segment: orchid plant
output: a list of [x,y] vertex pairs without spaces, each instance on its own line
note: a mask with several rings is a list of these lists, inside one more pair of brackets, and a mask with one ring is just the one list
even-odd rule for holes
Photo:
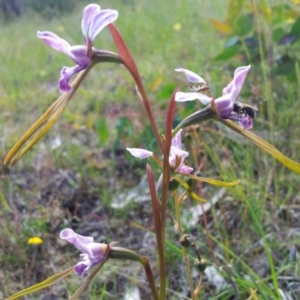
[[46,31],[42,32],[38,31],[36,36],[41,39],[52,48],[69,56],[77,65],[73,67],[63,67],[61,71],[61,77],[59,83],[61,93],[62,92],[68,92],[72,90],[70,83],[72,76],[87,68],[91,64],[94,53],[92,46],[93,46],[93,42],[98,33],[105,27],[116,20],[118,16],[118,11],[109,9],[101,10],[99,5],[91,4],[84,9],[81,26],[85,45],[70,46],[68,42],[51,32]]
[[[107,9],[101,10],[99,5],[91,4],[84,8],[81,26],[84,39],[84,45],[71,46],[67,42],[51,32],[38,32],[38,37],[55,50],[62,52],[67,55],[77,64],[73,67],[63,67],[61,71],[61,77],[59,81],[59,87],[62,94],[24,135],[9,152],[5,159],[5,164],[14,165],[40,139],[49,131],[70,101],[89,71],[98,63],[106,62],[123,64],[131,74],[136,84],[137,92],[143,103],[156,140],[160,150],[159,154],[154,153],[151,149],[127,148],[131,155],[140,159],[152,158],[162,169],[160,178],[156,180],[150,165],[145,168],[150,191],[152,207],[154,229],[157,245],[159,281],[155,280],[148,259],[128,249],[117,247],[115,243],[106,244],[96,243],[92,237],[86,237],[76,233],[72,229],[68,228],[61,231],[60,238],[72,244],[82,252],[80,261],[73,267],[57,274],[40,283],[16,293],[7,299],[16,299],[27,294],[47,287],[62,279],[73,272],[87,278],[71,299],[76,299],[86,288],[92,279],[105,263],[109,263],[110,259],[127,259],[140,263],[144,268],[154,300],[163,300],[167,298],[167,267],[165,253],[165,237],[167,206],[167,201],[174,199],[176,210],[174,221],[179,234],[185,238],[181,239],[182,250],[192,299],[197,299],[201,291],[202,285],[202,276],[206,265],[195,249],[198,262],[202,264],[202,271],[196,288],[191,276],[192,272],[187,253],[189,245],[181,224],[180,204],[188,196],[197,201],[206,202],[194,192],[192,182],[198,181],[205,182],[218,186],[232,187],[240,181],[224,182],[208,178],[197,176],[193,173],[194,168],[188,164],[189,153],[185,151],[181,139],[182,129],[188,126],[209,120],[216,120],[245,137],[292,170],[300,174],[300,165],[288,158],[267,142],[247,129],[253,128],[253,118],[245,113],[238,113],[235,108],[238,97],[251,66],[243,66],[236,69],[232,80],[223,90],[223,95],[215,99],[210,95],[202,93],[201,86],[208,85],[204,79],[192,71],[182,68],[176,69],[177,72],[182,72],[190,83],[200,85],[200,88],[196,87],[188,92],[182,92],[176,89],[170,99],[166,116],[164,135],[160,135],[151,108],[140,74],[133,58],[122,36],[113,22],[117,20],[118,14],[117,10]],[[183,119],[176,128],[172,128],[176,102],[192,101],[196,99],[200,100],[205,107]],[[93,48],[93,42],[96,36],[104,27],[108,27],[119,53]]]

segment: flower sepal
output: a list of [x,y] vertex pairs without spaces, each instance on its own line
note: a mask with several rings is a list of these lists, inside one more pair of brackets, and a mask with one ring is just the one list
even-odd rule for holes
[[201,123],[210,119],[213,119],[216,115],[210,104],[208,106],[204,108],[193,113],[181,121],[175,129],[173,130],[172,135],[173,136],[181,129],[192,125]]
[[118,247],[114,246],[116,243],[113,242],[109,244],[109,249],[108,258],[114,259],[127,260],[135,261],[139,262],[143,265],[144,265],[144,261],[142,257],[133,251],[126,248]]
[[122,64],[124,63],[120,56],[117,53],[105,50],[102,50],[93,48],[93,53],[91,58],[94,63],[101,63],[106,62]]

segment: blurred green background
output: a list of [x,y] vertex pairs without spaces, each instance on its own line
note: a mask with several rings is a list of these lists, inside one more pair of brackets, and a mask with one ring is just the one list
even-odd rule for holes
[[[121,65],[99,64],[92,70],[53,129],[13,168],[2,165],[0,172],[0,299],[77,263],[79,252],[59,241],[58,235],[61,228],[70,227],[82,234],[94,236],[97,241],[118,241],[121,246],[128,247],[151,258],[155,270],[155,249],[150,238],[153,230],[150,201],[141,199],[142,192],[133,193],[142,183],[146,163],[132,158],[125,152],[125,147],[138,147],[156,150],[154,138],[143,108],[135,91],[134,83],[126,69]],[[157,123],[162,133],[168,101],[176,85],[182,90],[188,90],[188,84],[182,74],[174,72],[174,68],[187,68],[201,75],[208,83],[215,98],[220,96],[224,87],[231,81],[236,67],[251,64],[251,68],[238,100],[258,107],[259,113],[254,122],[254,132],[276,146],[282,152],[296,161],[300,161],[299,144],[299,92],[300,76],[299,65],[300,1],[176,0],[126,0],[110,1],[104,0],[98,3],[103,8],[111,8],[119,11],[119,18],[115,22],[135,59],[149,96]],[[186,233],[190,234],[211,267],[231,266],[230,272],[222,272],[222,277],[231,284],[222,289],[207,277],[202,293],[203,299],[234,299],[233,280],[241,299],[279,299],[278,286],[297,300],[297,278],[299,274],[299,264],[297,260],[299,240],[299,177],[275,161],[268,155],[219,124],[210,121],[184,130],[184,145],[190,152],[189,163],[204,176],[226,181],[241,179],[241,185],[225,190],[203,184],[197,187],[197,192],[206,199],[215,202],[204,214],[192,215],[190,208],[200,211],[199,204],[189,199],[181,206]],[[2,159],[27,129],[60,95],[58,85],[60,68],[75,65],[67,56],[52,49],[36,37],[37,30],[54,32],[73,45],[84,43],[80,25],[83,8],[90,2],[69,0],[59,1],[18,0],[12,1],[0,0],[0,143]],[[131,287],[138,286],[143,299],[151,299],[139,266],[117,261],[106,265],[82,299],[121,299]],[[171,216],[174,206],[170,198],[168,227],[169,299],[188,299],[187,280],[183,270],[181,252]],[[67,300],[83,280],[74,275],[51,289],[37,295],[36,299],[53,295]],[[117,51],[106,27],[95,39],[94,48]],[[177,104],[175,123],[201,107],[200,103]],[[28,245],[28,238],[38,236],[44,240],[42,245]],[[150,162],[159,177],[160,170]]]

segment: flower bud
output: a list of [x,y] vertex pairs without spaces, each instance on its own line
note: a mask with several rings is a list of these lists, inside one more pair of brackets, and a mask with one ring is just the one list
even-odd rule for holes
[[198,260],[200,259],[196,259],[194,263],[194,264],[198,270],[202,273],[204,272],[207,266],[207,261],[204,259]]
[[189,238],[190,236],[188,234],[184,234],[183,237],[182,235],[179,241],[182,246],[182,247],[189,248],[191,244],[191,242]]
[[173,191],[177,190],[177,189],[179,186],[179,182],[177,180],[173,179],[171,179],[168,186],[169,191]]

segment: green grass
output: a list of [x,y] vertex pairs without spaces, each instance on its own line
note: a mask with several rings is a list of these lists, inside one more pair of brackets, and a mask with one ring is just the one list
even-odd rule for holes
[[[144,172],[145,164],[133,159],[126,154],[117,155],[115,151],[129,147],[155,148],[148,122],[130,76],[123,66],[102,63],[93,69],[56,125],[10,172],[2,165],[0,187],[5,198],[0,201],[0,293],[5,297],[78,262],[78,252],[60,242],[58,236],[60,230],[72,224],[81,232],[96,233],[97,238],[113,241],[150,257],[151,263],[156,266],[155,247],[143,248],[140,245],[146,234],[153,230],[150,202],[132,204],[122,210],[111,209],[110,203],[116,195],[136,186]],[[228,189],[224,197],[207,213],[208,231],[203,216],[197,225],[192,228],[185,227],[209,265],[222,266],[232,265],[229,273],[222,272],[223,277],[232,279],[242,299],[249,299],[251,291],[256,294],[257,299],[280,299],[274,287],[288,285],[289,281],[281,280],[283,276],[299,277],[299,265],[288,253],[300,242],[297,234],[299,205],[299,177],[276,162],[268,155],[222,126],[210,121],[200,126],[199,132],[185,139],[185,145],[191,152],[189,163],[195,167],[201,166],[202,175],[226,181],[241,179],[239,186]],[[101,2],[101,8],[114,8],[120,12],[116,23],[135,59],[154,109],[156,120],[163,132],[167,96],[160,96],[161,91],[170,83],[185,88],[188,84],[174,69],[180,67],[193,70],[208,80],[215,98],[221,94],[222,89],[230,80],[237,62],[227,67],[211,61],[222,50],[223,42],[210,23],[209,18],[224,19],[226,12],[223,1],[190,1],[186,0],[168,1],[115,1],[113,5],[107,0]],[[84,3],[78,2],[72,14],[66,14],[50,21],[32,12],[7,24],[1,24],[0,45],[0,146],[2,158],[27,129],[59,95],[58,87],[59,73],[62,66],[72,66],[73,62],[68,57],[51,49],[36,37],[36,30],[51,30],[72,44],[82,44],[80,21]],[[298,87],[281,78],[273,81],[271,100],[275,106],[274,142],[276,147],[294,160],[299,161],[299,102],[297,98]],[[126,289],[137,284],[142,291],[149,293],[140,266],[114,261],[108,263],[85,294],[88,299],[110,299],[109,293],[123,298]],[[178,238],[173,229],[173,221],[171,216],[168,220],[168,256],[171,299],[177,299],[176,293],[186,289],[187,283],[180,257]],[[264,82],[254,67],[248,75],[241,98],[246,102],[253,88],[263,89]],[[50,290],[67,298],[76,290],[83,279],[73,276]],[[40,262],[33,258],[26,240],[36,234],[44,239]],[[267,140],[271,139],[267,117],[262,113],[255,121],[254,131]],[[106,28],[96,39],[94,47],[108,50],[117,51]],[[220,189],[202,184],[197,187],[206,199],[212,198]],[[221,292],[213,291],[210,299],[231,299],[234,290],[230,287]],[[182,118],[190,108],[177,103],[177,113]],[[257,272],[260,258],[267,271],[262,275]],[[62,145],[52,150],[52,140],[59,137]],[[255,100],[264,107],[266,101],[260,93]],[[195,205],[194,201],[186,200],[182,209]],[[168,214],[175,213],[170,199]],[[214,251],[208,246],[207,237],[212,240]],[[109,135],[105,137],[101,128],[108,130]],[[191,106],[194,110],[201,106],[197,103]],[[131,223],[141,224],[142,230]],[[54,226],[53,218],[60,221]]]

